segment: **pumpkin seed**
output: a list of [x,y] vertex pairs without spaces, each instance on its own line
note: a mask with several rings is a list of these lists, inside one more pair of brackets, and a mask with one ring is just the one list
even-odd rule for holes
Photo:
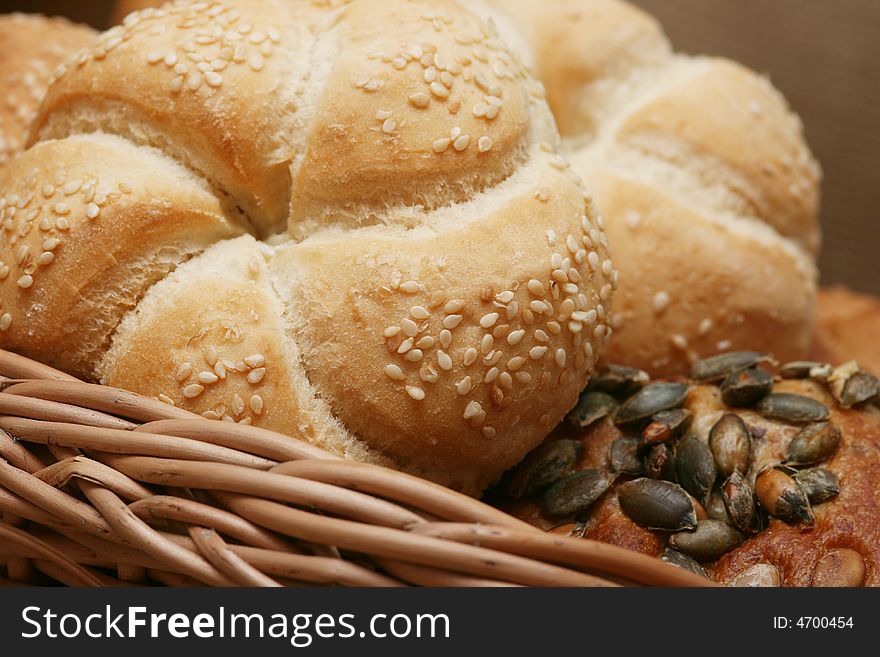
[[706,570],[694,559],[676,550],[667,547],[664,551],[660,558],[663,561],[708,579],[710,578]]
[[772,391],[773,385],[773,377],[763,369],[757,368],[751,368],[730,374],[721,384],[722,401],[729,406],[736,407],[748,407],[753,405]]
[[548,489],[544,495],[541,502],[542,509],[547,515],[556,517],[573,515],[586,510],[608,489],[617,477],[617,474],[610,473],[594,469],[586,469],[559,480]]
[[722,498],[731,524],[741,531],[748,534],[756,532],[758,527],[758,520],[753,489],[740,472],[735,470],[722,485]]
[[721,490],[716,487],[710,495],[709,499],[705,507],[708,517],[724,522],[728,524],[732,524],[725,505],[721,492]]
[[758,413],[766,417],[796,424],[803,424],[828,420],[830,416],[830,411],[825,405],[809,397],[791,393],[771,393],[760,401],[757,406]]
[[619,425],[624,425],[648,420],[654,415],[663,411],[683,406],[689,388],[686,384],[676,383],[658,382],[645,387],[625,401],[618,410],[615,420]]
[[545,443],[530,453],[513,471],[507,487],[508,492],[513,499],[530,496],[542,491],[560,479],[574,472],[575,466],[582,453],[582,444],[578,441],[567,439],[563,439]]
[[855,550],[844,548],[834,550],[827,553],[817,562],[812,578],[811,585],[815,587],[860,587],[864,585],[866,570],[863,556]]
[[813,525],[814,519],[807,495],[794,479],[780,469],[770,467],[758,474],[755,484],[755,493],[759,502],[769,514],[790,524],[795,524],[803,522],[809,525]]
[[696,498],[701,504],[705,504],[716,479],[717,473],[714,457],[707,444],[695,436],[689,435],[680,441],[675,451],[675,470],[678,482],[685,490]]
[[793,465],[806,465],[825,460],[832,456],[839,446],[841,435],[840,429],[834,424],[830,422],[820,422],[807,425],[793,438],[788,447],[786,463]]
[[672,534],[669,540],[670,546],[700,562],[709,562],[714,561],[742,543],[745,536],[735,528],[723,522],[711,518],[699,521],[694,531],[684,531]]
[[566,419],[569,424],[579,429],[585,429],[597,421],[617,411],[618,403],[615,398],[604,392],[587,390],[581,394],[575,407],[566,415]]
[[813,361],[795,361],[784,364],[779,371],[781,377],[785,379],[804,379],[810,377],[811,371],[815,368],[822,368],[825,364]]
[[675,462],[673,449],[667,443],[660,443],[651,447],[645,458],[645,474],[652,479],[659,479],[673,481],[675,480]]
[[859,370],[845,381],[839,394],[835,395],[838,400],[846,409],[872,399],[880,395],[880,381],[873,375],[868,373],[863,370]]
[[633,475],[640,475],[644,473],[644,464],[642,459],[639,455],[639,439],[628,437],[621,437],[612,442],[610,450],[610,461],[612,471]]
[[606,368],[592,379],[590,388],[621,397],[627,397],[635,393],[650,381],[650,377],[647,372],[637,369],[613,364],[609,364]]
[[739,470],[743,474],[748,472],[751,459],[751,432],[741,417],[735,414],[729,413],[722,416],[709,432],[708,444],[720,475],[725,478],[729,477],[735,470]]
[[681,487],[670,482],[645,478],[640,478],[622,484],[618,491],[618,500],[622,511],[634,522],[642,527],[655,530],[676,531],[695,528],[697,524],[696,512],[691,499]]
[[728,586],[735,587],[779,587],[781,584],[781,579],[777,568],[769,564],[763,563],[759,563],[751,566],[737,575],[729,582]]
[[840,492],[839,479],[834,473],[824,468],[811,468],[799,471],[794,476],[795,480],[804,490],[811,504],[820,504],[837,496]]
[[715,381],[723,379],[729,375],[739,371],[754,367],[763,362],[772,362],[772,357],[767,353],[748,351],[740,351],[721,354],[704,359],[695,363],[691,372],[691,378],[698,381]]
[[657,413],[652,416],[651,421],[642,431],[641,445],[644,447],[663,442],[668,442],[680,436],[687,429],[691,422],[692,415],[687,409],[672,409]]

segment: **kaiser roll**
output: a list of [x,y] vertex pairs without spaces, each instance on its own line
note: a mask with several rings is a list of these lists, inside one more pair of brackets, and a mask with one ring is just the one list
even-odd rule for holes
[[42,16],[16,13],[0,16],[0,41],[3,45],[0,55],[0,84],[3,90],[3,98],[0,102],[0,172],[7,165],[10,159],[23,149],[31,122],[34,117],[55,69],[78,51],[88,46],[95,40],[97,33],[88,27],[74,24],[60,18],[47,18]]
[[563,138],[563,150],[596,196],[622,277],[612,322],[615,332],[607,353],[609,361],[629,363],[657,374],[685,373],[693,359],[734,348],[763,348],[784,359],[803,357],[808,350],[813,320],[819,231],[817,221],[819,169],[803,139],[800,122],[767,79],[725,59],[675,55],[656,20],[619,0],[561,0],[549,4],[522,0],[492,0],[486,11],[546,86],[548,99]]
[[75,373],[152,396],[216,419],[250,423],[295,435],[354,459],[390,464],[469,492],[479,491],[541,441],[578,398],[609,330],[610,302],[616,279],[601,222],[579,180],[556,151],[557,133],[540,88],[487,24],[454,1],[361,0],[351,3],[239,0],[223,2],[177,2],[130,16],[56,76],[35,123],[30,147],[0,179],[0,210],[3,219],[0,345]]

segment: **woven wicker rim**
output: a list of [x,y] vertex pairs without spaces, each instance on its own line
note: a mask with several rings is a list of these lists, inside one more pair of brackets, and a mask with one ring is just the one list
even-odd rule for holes
[[545,533],[481,502],[419,478],[381,467],[347,461],[297,439],[251,426],[209,420],[170,405],[123,390],[87,383],[11,352],[0,351],[0,548],[8,576],[1,584],[56,582],[77,587],[135,584],[241,586],[341,585],[346,586],[612,586],[621,585],[706,586],[708,581],[652,557],[602,543]]

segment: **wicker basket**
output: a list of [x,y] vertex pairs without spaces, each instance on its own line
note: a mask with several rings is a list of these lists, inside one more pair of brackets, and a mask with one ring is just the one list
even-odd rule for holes
[[648,556],[593,541],[550,535],[480,502],[424,480],[381,467],[350,462],[293,438],[250,426],[208,420],[178,408],[131,392],[84,382],[13,353],[0,350],[0,563],[7,571],[0,584],[257,586],[304,585],[387,586],[414,585],[441,586],[606,586],[622,584],[680,586],[707,585],[708,581]]

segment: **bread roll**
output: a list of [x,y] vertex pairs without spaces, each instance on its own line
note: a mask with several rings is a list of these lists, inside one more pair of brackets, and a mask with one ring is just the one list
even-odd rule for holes
[[873,373],[880,375],[880,343],[876,340],[880,332],[880,299],[870,295],[859,293],[842,286],[834,286],[820,289],[818,297],[818,317],[814,340],[812,357],[819,360],[839,363],[854,360]]
[[31,122],[42,99],[54,70],[78,51],[90,45],[98,34],[86,26],[76,25],[60,18],[47,18],[42,16],[14,13],[0,16],[0,42],[3,46],[0,56],[0,83],[3,89],[3,99],[0,103],[0,172],[6,166],[10,159],[23,149]]
[[[555,430],[540,451],[555,443],[568,446],[567,470],[561,470],[562,458],[543,470],[543,486],[514,501],[508,493],[494,492],[499,507],[545,529],[615,544],[693,567],[684,552],[696,559],[709,577],[730,586],[879,586],[880,576],[880,396],[863,399],[880,384],[852,363],[836,368],[816,368],[810,377],[803,367],[770,367],[772,394],[797,395],[789,406],[768,402],[768,388],[750,402],[730,405],[721,381],[690,381],[682,406],[689,414],[687,425],[672,436],[647,427],[648,420],[621,425],[615,408],[581,429],[573,425],[585,416],[578,415]],[[675,481],[693,495],[689,501],[684,493],[667,498],[668,509],[693,511],[697,531],[655,531],[645,527],[664,519],[655,506],[642,502],[635,515],[622,496],[636,487],[664,486],[664,490],[676,490]],[[567,514],[555,514],[561,498],[550,488],[563,477],[586,471],[609,473],[622,467],[609,487]],[[726,438],[710,438],[724,416],[729,425],[742,426],[747,437],[741,450],[719,446],[736,444]],[[651,480],[651,445],[668,444],[672,467]],[[505,483],[504,489],[520,493],[529,472],[541,470],[535,457],[529,457]],[[693,472],[708,472],[708,499],[694,500]],[[720,466],[739,451],[744,457],[742,470],[729,479]],[[711,468],[705,468],[684,443],[695,440],[706,450]],[[810,422],[802,409],[827,409],[827,417]],[[701,522],[708,520],[706,527],[717,531],[714,537],[699,536]],[[807,441],[802,436],[815,434],[822,430],[832,439]],[[627,440],[637,451],[630,452],[632,459],[621,458]],[[790,503],[778,505],[779,497],[785,497]],[[648,446],[637,447],[653,436]],[[624,403],[626,393],[616,397]]]
[[616,333],[608,348],[609,361],[629,363],[659,375],[685,372],[696,358],[729,349],[762,347],[787,360],[806,356],[813,324],[816,273],[815,260],[820,238],[817,220],[819,169],[804,141],[800,122],[768,80],[728,60],[675,54],[655,19],[619,0],[560,0],[549,5],[521,0],[494,0],[483,10],[496,21],[505,39],[522,44],[519,52],[543,82],[563,139],[563,149],[596,195],[623,278],[612,321]]
[[540,441],[574,403],[607,336],[616,274],[588,194],[556,149],[558,135],[540,89],[488,26],[458,3],[363,0],[349,4],[239,0],[225,3],[185,2],[136,14],[100,37],[93,50],[58,75],[35,123],[30,148],[0,180],[6,236],[0,251],[6,272],[0,287],[0,344],[75,373],[157,397],[216,419],[252,423],[296,435],[355,459],[391,464],[470,492],[478,492]]

